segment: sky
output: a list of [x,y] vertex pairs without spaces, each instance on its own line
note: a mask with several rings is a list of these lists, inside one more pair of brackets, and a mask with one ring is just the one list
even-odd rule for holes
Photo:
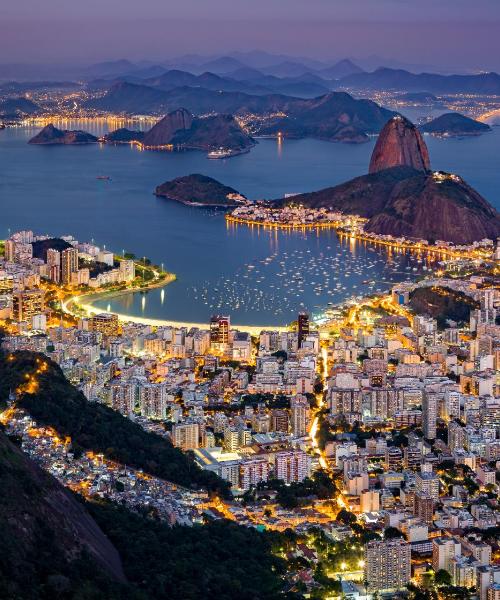
[[185,54],[223,54],[234,50],[245,51],[257,49],[297,56],[303,55],[328,61],[347,57],[360,58],[375,55],[409,63],[461,70],[476,69],[500,70],[500,0],[0,0],[0,63],[88,63],[122,58],[159,61]]

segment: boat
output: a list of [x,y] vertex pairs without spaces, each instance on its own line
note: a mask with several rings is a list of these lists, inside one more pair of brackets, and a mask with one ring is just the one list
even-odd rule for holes
[[231,149],[222,147],[219,148],[208,152],[207,157],[209,159],[223,159],[228,158],[249,152],[249,149]]
[[106,175],[99,175],[101,176],[97,176],[96,179],[101,180],[111,180],[111,177]]

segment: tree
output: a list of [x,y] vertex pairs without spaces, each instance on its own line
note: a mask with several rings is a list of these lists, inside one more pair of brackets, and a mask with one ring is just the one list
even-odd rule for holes
[[435,574],[434,579],[435,585],[440,586],[450,586],[452,581],[451,580],[451,576],[449,572],[444,569],[439,569]]
[[384,533],[384,537],[386,540],[390,539],[401,538],[405,539],[405,536],[403,532],[398,529],[394,527],[389,527],[385,529]]
[[351,512],[343,508],[339,511],[339,512],[337,516],[337,520],[344,523],[344,524],[349,525],[356,523],[357,519],[355,515]]

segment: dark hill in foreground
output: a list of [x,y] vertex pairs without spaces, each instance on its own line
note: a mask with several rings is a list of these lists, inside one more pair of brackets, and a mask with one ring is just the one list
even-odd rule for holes
[[177,178],[159,185],[155,191],[156,195],[187,204],[210,206],[233,206],[237,205],[236,197],[242,197],[235,189],[224,185],[212,178],[199,174],[192,174],[187,176]]
[[108,458],[186,487],[201,488],[227,495],[229,485],[211,472],[201,470],[191,456],[172,446],[168,439],[145,431],[141,426],[104,405],[89,402],[82,393],[72,386],[64,376],[59,366],[41,354],[23,351],[14,353],[15,359],[10,361],[0,354],[0,401],[8,397],[9,390],[16,389],[28,373],[33,373],[37,367],[36,359],[48,362],[48,370],[39,376],[39,390],[33,394],[24,393],[17,402],[40,424],[53,427],[62,437],[70,436],[75,451],[90,450],[104,454]]
[[133,513],[125,508],[95,498],[86,501],[64,488],[49,474],[43,471],[0,431],[0,553],[0,599],[19,600],[195,600],[202,597],[208,600],[231,600],[237,597],[243,600],[276,600],[281,597],[284,561],[273,554],[273,549],[286,543],[279,533],[264,533],[226,521],[221,520],[201,525],[172,527],[146,515]]
[[113,586],[113,581],[125,581],[121,560],[116,549],[78,500],[53,478],[38,467],[0,431],[0,547],[0,597],[25,599],[58,597],[58,586],[66,587],[74,584],[104,593]]

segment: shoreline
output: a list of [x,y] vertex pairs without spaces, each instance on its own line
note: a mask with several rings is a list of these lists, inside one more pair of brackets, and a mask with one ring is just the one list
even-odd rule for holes
[[[209,329],[209,322],[187,322],[168,319],[158,319],[125,314],[114,311],[108,311],[95,307],[93,303],[98,300],[110,299],[130,294],[164,287],[176,280],[176,276],[172,274],[163,280],[141,288],[132,288],[121,290],[114,290],[90,293],[73,296],[61,302],[61,306],[63,313],[68,314],[76,318],[79,318],[72,308],[76,305],[79,309],[84,311],[87,316],[103,313],[115,314],[121,323],[136,323],[158,327],[165,326],[180,328],[185,327],[189,328]],[[234,322],[230,328],[255,335],[259,335],[262,330],[289,331],[289,326],[277,325],[240,325]]]
[[408,240],[403,243],[399,243],[381,238],[375,238],[362,232],[345,231],[338,223],[333,221],[324,223],[320,222],[312,223],[292,223],[266,222],[238,217],[235,217],[231,214],[226,214],[225,219],[228,224],[243,225],[251,227],[255,226],[267,229],[298,230],[329,229],[335,229],[339,235],[365,242],[413,252],[438,254],[443,257],[460,258],[468,255],[465,252],[448,248],[426,245]]

